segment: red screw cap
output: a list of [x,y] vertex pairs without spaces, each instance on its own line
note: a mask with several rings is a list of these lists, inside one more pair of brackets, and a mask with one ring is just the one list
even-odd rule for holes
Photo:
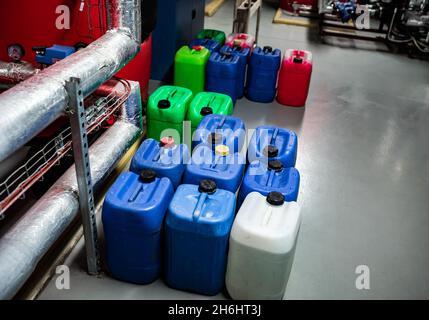
[[174,138],[170,136],[169,137],[165,137],[161,138],[160,143],[162,147],[166,148],[170,148],[174,146],[175,144]]

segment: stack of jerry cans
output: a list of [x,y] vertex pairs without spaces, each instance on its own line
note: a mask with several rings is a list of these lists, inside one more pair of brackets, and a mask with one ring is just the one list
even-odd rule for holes
[[210,92],[201,92],[195,96],[190,105],[187,115],[187,120],[191,121],[192,135],[204,117],[211,114],[226,115],[231,115],[233,112],[233,104],[231,99],[229,96],[222,94]]
[[217,42],[222,46],[224,45],[226,38],[226,36],[224,32],[222,31],[211,29],[205,29],[203,30],[197,34],[196,38],[199,39],[208,39],[213,40]]
[[116,279],[139,284],[147,284],[157,279],[161,271],[161,233],[164,217],[174,192],[172,184],[168,178],[158,178],[153,170],[143,170],[140,175],[130,172],[122,173],[108,191],[103,206],[102,219],[106,244],[107,265],[110,272]]
[[246,76],[246,70],[248,61],[250,56],[250,52],[251,52],[249,48],[237,46],[232,48],[228,46],[224,45],[220,50],[220,53],[224,54],[228,54],[238,56],[239,60],[239,73],[241,77],[241,81],[238,83],[237,94],[237,98],[242,98],[244,95],[244,91]]
[[210,57],[207,64],[206,85],[206,91],[222,93],[230,96],[234,104],[239,96],[238,89],[242,80],[242,71],[239,57],[235,55],[218,53],[219,52],[214,52]]
[[225,44],[230,47],[234,47],[238,46],[244,48],[249,48],[252,52],[255,42],[255,38],[251,35],[243,33],[231,33],[227,38]]
[[202,46],[210,51],[210,53],[219,51],[219,50],[221,47],[220,43],[214,40],[210,39],[195,39],[191,41],[189,45],[190,48]]
[[177,190],[170,204],[166,219],[166,237],[165,280],[170,287],[206,295],[214,295],[219,293],[224,286],[229,235],[234,218],[235,208],[235,196],[232,192],[216,188],[215,182],[208,180],[204,180],[198,185],[181,184]]
[[300,181],[300,175],[297,169],[293,167],[287,168],[278,160],[270,160],[267,164],[263,162],[257,161],[252,162],[248,167],[243,179],[243,182],[240,189],[238,197],[238,207],[242,204],[247,195],[252,192],[258,192],[266,196],[269,192],[274,191],[280,192],[284,196],[286,201],[296,201],[298,196]]
[[284,57],[280,71],[278,83],[277,101],[281,104],[288,106],[300,107],[305,105],[309,90],[312,71],[312,64],[313,64],[311,52],[302,50],[287,50]]
[[284,167],[291,167],[295,166],[297,156],[298,142],[296,133],[290,130],[269,126],[260,126],[255,129],[249,144],[247,157],[249,163],[258,160],[267,163],[268,160],[278,160],[282,163]]
[[204,91],[205,83],[206,65],[210,55],[210,50],[202,46],[194,46],[190,48],[189,46],[183,46],[177,53],[175,57],[174,72],[174,82],[175,86],[179,86],[190,89],[194,95],[200,92]]
[[198,185],[203,180],[207,179],[215,181],[218,187],[218,188],[230,191],[236,193],[242,181],[246,160],[240,153],[230,153],[229,148],[225,145],[216,145],[213,151],[213,146],[199,145],[193,152],[190,164],[186,166],[183,183],[188,184],[193,184]]
[[281,62],[281,51],[278,49],[273,50],[272,47],[267,46],[263,48],[257,47],[253,51],[247,71],[246,95],[249,100],[257,102],[266,103],[272,102],[276,95],[276,91],[278,74]]
[[204,117],[194,134],[192,144],[193,149],[200,144],[211,146],[222,145],[226,145],[229,149],[229,153],[235,153],[241,151],[245,141],[245,126],[242,120],[232,116],[216,115],[212,114]]
[[295,202],[285,202],[281,193],[271,192],[266,196],[253,192],[248,195],[236,216],[231,232],[226,277],[226,286],[231,298],[242,300],[248,299],[259,300],[279,300],[283,298],[293,262],[297,239],[301,223],[300,206]]
[[141,145],[131,161],[130,170],[138,174],[144,169],[150,169],[156,172],[159,177],[166,177],[170,179],[175,190],[177,188],[181,181],[186,165],[189,161],[190,156],[188,148],[186,144],[175,144],[174,139],[170,137],[163,137],[160,142],[150,138],[145,140]]
[[186,88],[174,86],[161,86],[150,96],[147,111],[147,122],[148,130],[147,137],[157,140],[167,136],[172,136],[176,142],[182,141],[183,131],[183,122],[185,119],[188,108],[193,96],[192,91]]

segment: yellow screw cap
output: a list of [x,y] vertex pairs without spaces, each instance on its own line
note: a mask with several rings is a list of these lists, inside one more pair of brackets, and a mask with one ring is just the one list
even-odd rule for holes
[[218,155],[225,156],[229,155],[229,147],[225,145],[217,145],[215,148],[215,153]]

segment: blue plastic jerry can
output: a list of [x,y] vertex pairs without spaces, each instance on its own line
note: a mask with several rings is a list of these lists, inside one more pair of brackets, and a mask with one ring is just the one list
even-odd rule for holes
[[215,181],[218,188],[230,191],[236,193],[241,183],[245,169],[246,159],[239,153],[230,153],[229,148],[225,145],[217,145],[213,151],[212,146],[203,145],[199,145],[193,152],[191,163],[186,166],[183,182],[186,184],[193,184],[198,185],[202,180],[207,179]]
[[277,80],[281,62],[281,52],[278,48],[273,50],[269,45],[263,48],[257,47],[253,51],[247,71],[246,95],[249,100],[257,102],[266,103],[272,102],[276,95]]
[[238,57],[239,59],[239,72],[241,76],[240,82],[238,83],[237,94],[237,98],[241,98],[244,96],[244,92],[246,77],[246,71],[249,58],[251,54],[251,50],[250,48],[242,47],[238,46],[232,47],[226,45],[221,48],[220,49],[220,53],[225,54],[230,54]]
[[186,166],[190,159],[189,151],[187,145],[185,144],[176,145],[173,138],[169,137],[165,137],[159,142],[153,139],[146,139],[141,145],[131,161],[130,170],[131,171],[138,174],[144,169],[150,169],[155,171],[159,177],[165,177],[169,178],[173,185],[174,189],[176,189],[180,183]]
[[153,170],[143,170],[140,175],[130,172],[122,173],[108,191],[103,205],[102,218],[106,247],[107,266],[112,276],[120,280],[133,283],[146,284],[154,281],[159,277],[161,270],[161,232],[166,211],[174,193],[172,185],[168,178],[158,178]]
[[210,39],[195,39],[191,41],[189,45],[190,48],[197,46],[202,46],[206,48],[211,52],[209,53],[218,52],[221,46],[220,43],[214,40]]
[[234,104],[239,97],[238,89],[243,78],[243,71],[241,66],[240,59],[238,56],[227,53],[223,54],[217,52],[213,52],[210,57],[206,67],[206,91],[213,92],[222,93],[230,96]]
[[244,123],[240,118],[229,116],[212,114],[204,117],[194,133],[192,141],[192,145],[193,149],[200,144],[217,146],[215,145],[225,145],[229,148],[229,152],[232,153],[240,152],[244,146],[246,133]]
[[248,167],[244,176],[243,182],[240,189],[238,199],[238,208],[239,208],[247,195],[251,192],[257,192],[265,196],[267,196],[270,192],[275,191],[283,194],[286,202],[297,201],[300,182],[300,175],[297,169],[293,167],[287,168],[278,160],[272,160],[267,163],[256,161],[252,162]]
[[291,167],[295,166],[297,156],[298,140],[296,133],[290,130],[269,126],[258,126],[255,130],[251,138],[248,148],[247,158],[249,163],[253,161],[258,160],[266,163],[270,160],[278,160],[282,163],[284,167]]
[[198,185],[183,184],[179,186],[170,204],[166,219],[166,240],[165,279],[168,285],[173,288],[208,295],[218,294],[224,286],[227,253],[229,236],[235,213],[235,195],[229,191],[218,189],[215,182],[210,180],[204,180]]

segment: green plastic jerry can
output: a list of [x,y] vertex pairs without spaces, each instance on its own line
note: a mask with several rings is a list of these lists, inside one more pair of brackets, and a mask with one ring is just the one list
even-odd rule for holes
[[204,91],[205,79],[205,72],[206,64],[210,56],[210,51],[202,46],[195,46],[191,48],[184,46],[176,53],[175,59],[174,82],[175,86],[179,86],[190,89],[193,93],[195,95],[200,92]]
[[167,136],[172,136],[177,141],[183,141],[183,122],[185,119],[188,108],[193,96],[191,90],[182,87],[174,86],[161,86],[150,96],[147,109],[147,124],[148,128],[147,133],[148,138],[151,138],[160,141],[161,138]]
[[218,93],[210,92],[201,92],[195,96],[189,107],[187,115],[187,120],[191,121],[192,135],[202,120],[204,116],[211,114],[228,115],[232,115],[233,111],[233,103],[231,98],[227,95]]
[[226,40],[226,34],[222,31],[211,29],[204,29],[197,34],[197,39],[210,39],[214,40],[220,44],[222,46],[223,46]]

